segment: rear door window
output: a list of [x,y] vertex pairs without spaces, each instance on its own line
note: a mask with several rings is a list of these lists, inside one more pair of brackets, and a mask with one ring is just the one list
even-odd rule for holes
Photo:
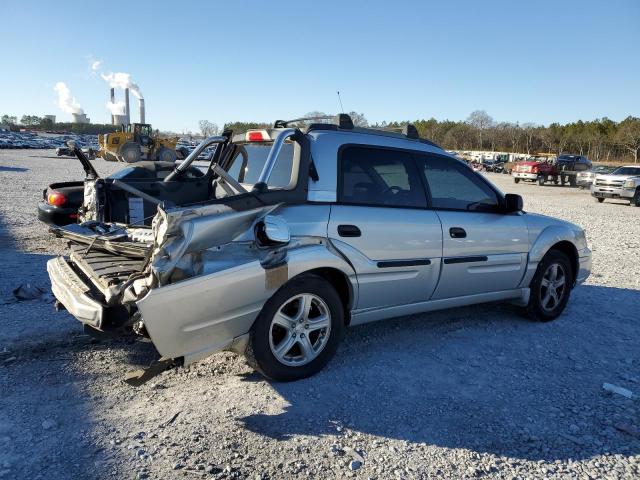
[[377,206],[404,207],[426,207],[426,195],[412,156],[405,151],[352,146],[341,151],[340,160],[338,199],[340,203]]

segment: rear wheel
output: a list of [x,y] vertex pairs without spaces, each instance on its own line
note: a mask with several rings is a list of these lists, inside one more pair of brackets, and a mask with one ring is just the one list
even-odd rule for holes
[[603,203],[605,199],[601,197],[596,197],[597,202],[599,203]]
[[123,162],[129,163],[133,163],[137,162],[141,159],[141,155],[140,146],[136,143],[128,142],[130,143],[126,143],[121,147],[119,156]]
[[528,304],[525,308],[527,316],[533,320],[544,322],[553,320],[562,313],[568,302],[573,282],[573,273],[570,261],[566,254],[558,250],[550,250],[542,259],[530,284],[530,298]]
[[514,178],[514,183],[517,184],[520,182],[520,178]]
[[538,177],[537,181],[539,186],[543,186],[545,182],[545,180],[544,176],[538,176]]
[[303,275],[292,280],[275,293],[265,304],[252,329],[249,344],[245,354],[250,365],[267,377],[279,381],[291,381],[308,377],[320,371],[335,354],[344,329],[344,310],[339,296],[333,287],[325,280],[314,275]]

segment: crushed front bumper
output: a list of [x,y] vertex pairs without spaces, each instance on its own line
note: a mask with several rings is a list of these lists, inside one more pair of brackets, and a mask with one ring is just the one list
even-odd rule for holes
[[81,322],[99,330],[102,325],[104,316],[104,306],[89,295],[91,290],[75,271],[71,267],[64,257],[58,257],[47,261],[47,270],[50,278],[52,291],[59,302],[77,319]]

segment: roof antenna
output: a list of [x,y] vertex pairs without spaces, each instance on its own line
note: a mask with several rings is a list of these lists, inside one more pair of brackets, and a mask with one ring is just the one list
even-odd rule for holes
[[341,108],[341,112],[344,113],[344,110],[340,95],[340,93],[341,92],[337,91],[337,94],[339,102]]

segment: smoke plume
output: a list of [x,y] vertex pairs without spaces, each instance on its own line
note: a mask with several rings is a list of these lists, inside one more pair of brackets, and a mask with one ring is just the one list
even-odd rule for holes
[[100,60],[96,60],[91,63],[91,69],[94,73],[95,72],[101,69],[102,65],[103,62]]
[[107,108],[113,116],[114,115],[124,115],[125,113],[125,102],[123,101],[118,101],[114,102],[109,102],[106,104]]
[[61,110],[66,113],[71,114],[83,114],[84,112],[80,105],[77,101],[71,94],[69,89],[64,82],[57,82],[54,88],[58,95],[58,105]]
[[110,87],[115,88],[119,88],[124,89],[129,88],[130,92],[138,98],[143,98],[143,96],[138,85],[131,81],[131,75],[127,73],[122,72],[112,73],[105,74],[101,73],[101,76],[105,82],[109,83]]

